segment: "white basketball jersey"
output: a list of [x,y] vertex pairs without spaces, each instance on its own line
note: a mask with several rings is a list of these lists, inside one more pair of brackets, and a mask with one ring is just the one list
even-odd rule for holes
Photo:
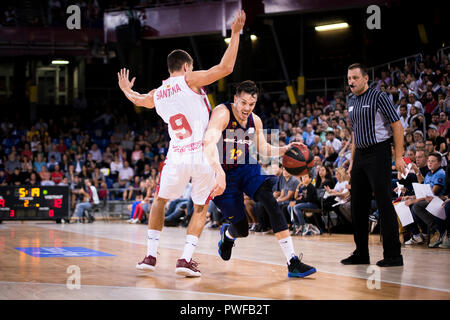
[[204,163],[203,154],[203,138],[208,125],[211,109],[206,93],[202,88],[201,94],[194,92],[187,84],[183,75],[176,77],[171,77],[164,81],[154,94],[155,109],[159,116],[168,124],[168,128],[170,139],[170,144],[167,156],[167,161]]

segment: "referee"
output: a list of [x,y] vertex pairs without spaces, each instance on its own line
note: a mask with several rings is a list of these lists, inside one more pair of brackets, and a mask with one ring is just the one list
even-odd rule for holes
[[400,246],[397,217],[392,203],[391,178],[392,174],[391,163],[391,144],[393,139],[395,150],[395,164],[398,171],[403,173],[405,169],[405,164],[402,157],[403,149],[403,127],[391,101],[385,93],[368,87],[368,70],[362,65],[357,63],[348,66],[348,83],[352,92],[348,98],[347,103],[349,118],[351,123],[353,140],[351,161],[349,169],[351,176],[351,211],[356,249],[351,256],[341,261],[343,265],[370,264],[368,244],[369,233],[368,222],[372,193],[375,195],[376,204],[380,214],[380,225],[382,237],[384,258],[376,263],[379,267],[402,266],[403,262]]

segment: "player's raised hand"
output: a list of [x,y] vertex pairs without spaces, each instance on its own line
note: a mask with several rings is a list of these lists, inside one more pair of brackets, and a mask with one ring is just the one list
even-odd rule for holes
[[117,73],[118,77],[118,83],[120,88],[124,93],[132,91],[131,90],[131,89],[133,86],[136,78],[134,76],[133,78],[130,82],[129,79],[129,70],[125,68],[123,68]]
[[232,33],[239,33],[243,28],[245,24],[246,16],[244,11],[242,10],[238,10],[237,15],[231,26]]
[[291,143],[290,143],[284,147],[280,155],[280,156],[284,155],[284,153],[292,147],[295,146],[301,150],[305,148],[307,149],[308,148],[307,146],[300,142],[293,142]]

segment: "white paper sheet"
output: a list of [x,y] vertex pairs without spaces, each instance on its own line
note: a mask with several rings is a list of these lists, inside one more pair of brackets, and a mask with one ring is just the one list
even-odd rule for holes
[[394,204],[394,207],[397,214],[403,227],[410,224],[414,222],[411,212],[409,207],[405,205],[405,202],[402,202]]
[[426,196],[434,196],[434,195],[429,184],[425,184],[413,183],[413,187],[416,198],[416,199],[428,197]]
[[426,210],[435,216],[443,220],[447,219],[446,218],[444,207],[442,207],[442,205],[443,201],[439,198],[437,197],[433,197],[433,200],[431,201],[430,202],[426,208]]
[[406,179],[407,176],[411,170],[412,164],[410,163],[406,166],[405,171],[405,173],[400,175],[402,176],[401,177],[404,179]]
[[400,184],[399,184],[398,180],[396,183],[397,185],[397,196],[400,197],[400,196],[402,192],[402,190],[400,189],[404,188],[404,185]]

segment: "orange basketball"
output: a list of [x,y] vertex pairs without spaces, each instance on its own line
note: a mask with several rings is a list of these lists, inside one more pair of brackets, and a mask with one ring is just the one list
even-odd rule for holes
[[299,175],[303,175],[307,173],[308,169],[313,168],[313,155],[311,151],[306,146],[302,146],[294,145],[286,151],[285,155],[283,156],[282,163],[288,173],[295,176]]

